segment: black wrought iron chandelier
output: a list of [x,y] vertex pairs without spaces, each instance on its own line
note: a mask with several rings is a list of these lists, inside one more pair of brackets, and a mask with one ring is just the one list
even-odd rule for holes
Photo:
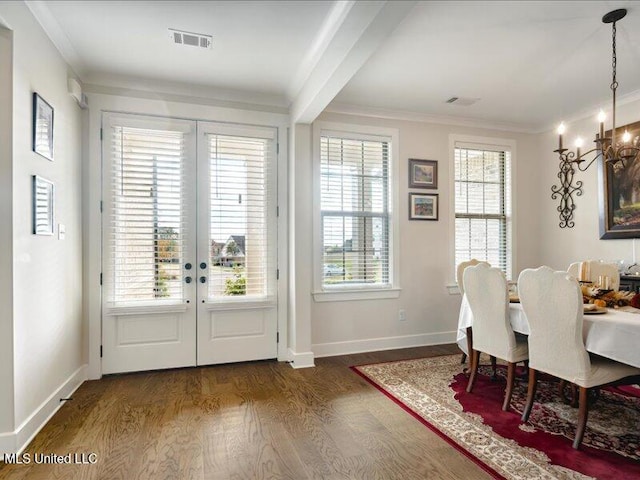
[[627,9],[618,9],[605,14],[602,19],[603,23],[612,23],[612,82],[610,86],[613,98],[611,137],[605,137],[604,122],[606,118],[605,113],[601,110],[598,115],[599,131],[594,140],[595,147],[585,152],[580,152],[584,141],[580,138],[576,138],[576,150],[572,151],[563,147],[563,136],[566,130],[564,123],[560,124],[557,131],[559,135],[559,142],[558,149],[554,150],[559,156],[560,161],[558,177],[561,185],[551,187],[552,192],[551,199],[560,198],[560,204],[557,209],[559,213],[561,228],[572,228],[575,224],[573,220],[574,211],[576,207],[573,196],[582,196],[582,181],[573,182],[576,170],[585,171],[599,158],[603,159],[604,168],[611,168],[615,171],[624,168],[627,162],[633,162],[638,156],[640,149],[637,145],[631,145],[631,135],[625,131],[619,142],[616,136],[616,92],[618,85],[616,77],[616,22],[626,17]]

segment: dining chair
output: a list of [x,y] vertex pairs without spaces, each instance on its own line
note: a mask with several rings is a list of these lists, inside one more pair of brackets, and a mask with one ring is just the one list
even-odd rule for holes
[[515,335],[510,323],[509,312],[509,299],[506,279],[503,272],[497,268],[492,268],[485,263],[466,268],[463,274],[463,281],[467,298],[473,317],[473,350],[472,369],[467,388],[467,392],[471,393],[477,376],[480,351],[508,362],[507,377],[507,383],[502,410],[507,411],[509,407],[514,385],[516,363],[528,360],[528,348],[526,339]]
[[[490,266],[489,262],[482,261],[475,259],[470,259],[472,260],[462,262],[457,266],[456,273],[456,279],[458,288],[461,296],[464,296],[463,274],[464,270],[468,267],[477,265],[482,263]],[[471,326],[467,330],[467,345],[469,354],[472,350],[472,339]],[[462,354],[461,363],[464,364],[466,360],[467,356],[464,352]]]
[[[586,261],[573,263],[568,267],[567,272],[578,280],[583,280],[597,283],[599,276],[608,276],[610,279],[610,289],[615,291],[619,290],[620,284],[620,277],[618,267],[616,264],[608,263],[598,260],[590,260]],[[581,278],[581,269],[585,270],[586,278]]]
[[546,266],[535,269],[527,269],[521,272],[518,282],[520,300],[529,325],[529,380],[526,405],[521,420],[527,422],[531,412],[537,387],[538,372],[543,372],[579,386],[579,403],[578,422],[572,448],[578,449],[584,435],[588,414],[588,395],[591,388],[607,385],[640,374],[640,369],[598,356],[590,356],[585,347],[583,337],[583,299],[580,287],[576,279],[567,272],[553,270]]

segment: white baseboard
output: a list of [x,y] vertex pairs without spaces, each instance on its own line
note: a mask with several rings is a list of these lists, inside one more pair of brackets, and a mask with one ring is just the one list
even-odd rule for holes
[[433,345],[447,344],[456,342],[456,331],[451,331],[431,334],[423,334],[369,339],[319,344],[312,345],[313,351],[316,357],[322,357],[388,350]]
[[11,433],[0,433],[0,462],[4,462],[4,453],[13,453],[17,450],[16,445],[15,439],[15,435],[12,431]]
[[88,370],[88,365],[85,364],[78,369],[51,394],[14,432],[6,433],[0,433],[0,459],[3,459],[5,453],[19,453],[24,449],[64,403],[60,401],[60,398],[69,398],[87,378]]
[[289,360],[292,367],[296,369],[301,368],[306,368],[315,367],[314,358],[314,352],[303,352],[299,353],[292,351],[294,350],[289,349]]

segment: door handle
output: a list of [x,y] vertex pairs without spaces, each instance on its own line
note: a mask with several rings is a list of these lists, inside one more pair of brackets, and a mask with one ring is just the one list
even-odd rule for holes
[[201,276],[199,279],[200,283],[204,283],[202,284],[206,283],[206,278],[205,276]]
[[192,277],[188,276],[186,277],[185,278],[185,282],[188,284],[192,282]]
[[199,266],[200,266],[200,268],[204,270],[205,268],[206,270],[207,266],[206,262],[201,262]]
[[186,263],[184,266],[184,267],[186,270],[190,270],[192,268],[192,264],[190,263]]

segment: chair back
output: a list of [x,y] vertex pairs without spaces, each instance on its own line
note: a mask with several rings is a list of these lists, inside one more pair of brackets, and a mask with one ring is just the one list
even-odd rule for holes
[[473,266],[480,264],[485,264],[489,266],[491,265],[488,262],[482,261],[476,259],[472,259],[468,261],[462,262],[457,266],[456,275],[456,279],[459,290],[461,295],[464,295],[465,290],[463,283],[463,274],[464,270],[468,267]]
[[509,314],[509,302],[506,278],[500,269],[490,267],[485,261],[474,266],[468,267],[464,270],[463,277],[465,292],[473,317],[473,349],[510,361],[516,348],[516,342],[514,333],[510,323]]
[[530,334],[528,338],[530,367],[570,381],[575,378],[584,378],[591,369],[591,363],[583,341],[583,300],[580,287],[576,279],[563,271],[554,271],[545,265],[536,269],[527,269],[521,272],[518,281],[519,298],[530,327]]
[[600,275],[607,276],[610,278],[610,289],[615,290],[619,290],[620,284],[620,278],[617,264],[607,263],[597,260],[588,260],[590,261],[576,262],[571,264],[567,271],[568,273],[577,279],[597,283]]

